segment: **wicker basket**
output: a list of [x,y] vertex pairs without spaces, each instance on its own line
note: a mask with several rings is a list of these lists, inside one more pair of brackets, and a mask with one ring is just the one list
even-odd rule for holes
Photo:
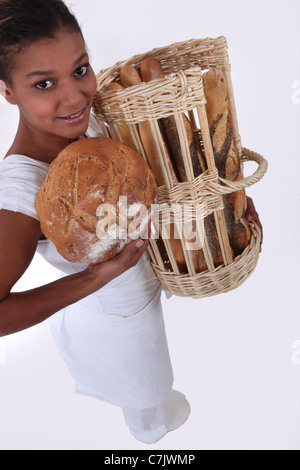
[[[256,153],[242,147],[239,133],[231,79],[226,39],[220,37],[215,39],[208,38],[178,43],[135,56],[99,73],[97,77],[98,89],[94,102],[94,111],[105,136],[120,140],[119,126],[126,125],[129,131],[137,151],[147,160],[138,129],[138,123],[148,121],[159,150],[161,165],[164,171],[165,185],[159,187],[159,202],[162,207],[166,204],[187,208],[188,217],[196,225],[208,269],[204,272],[197,273],[192,262],[188,241],[180,229],[179,231],[188,273],[181,273],[172,252],[172,247],[165,233],[165,227],[160,216],[156,218],[156,230],[168,256],[168,268],[163,260],[157,238],[151,240],[149,249],[153,268],[165,289],[176,295],[197,298],[210,296],[230,291],[241,285],[254,271],[259,257],[260,233],[258,226],[254,223],[250,224],[252,235],[249,244],[242,254],[233,259],[226,226],[224,212],[223,196],[248,187],[259,181],[267,170],[267,161]],[[233,182],[220,178],[216,168],[206,113],[202,77],[203,70],[215,67],[219,69],[226,75],[232,117],[234,138],[243,170],[244,162],[255,161],[259,167],[253,175],[237,182]],[[158,120],[170,116],[174,116],[181,144],[187,178],[186,182],[174,184],[166,162],[164,144]],[[166,78],[144,83],[119,91],[105,92],[105,88],[113,81],[118,81],[120,69],[126,65],[132,65],[138,69],[142,61],[148,57],[153,57],[160,61]],[[195,179],[183,120],[183,112],[189,117],[198,146],[205,155],[208,170]],[[213,213],[224,262],[222,266],[215,267],[204,228],[203,219]],[[172,212],[171,222],[178,227],[181,213]]]

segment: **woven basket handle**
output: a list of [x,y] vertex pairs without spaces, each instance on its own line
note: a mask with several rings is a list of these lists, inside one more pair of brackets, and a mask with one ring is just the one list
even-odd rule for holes
[[254,174],[241,180],[242,181],[233,182],[223,178],[219,177],[218,179],[222,184],[212,182],[208,184],[213,188],[213,190],[220,194],[227,194],[241,190],[251,186],[261,180],[267,170],[268,166],[268,162],[262,156],[257,153],[243,147],[243,153],[244,155],[241,159],[241,163],[249,161],[255,161],[259,166]]

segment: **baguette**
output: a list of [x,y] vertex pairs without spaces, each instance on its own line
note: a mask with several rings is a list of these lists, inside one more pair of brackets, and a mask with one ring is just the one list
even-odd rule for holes
[[[151,127],[149,122],[145,121],[138,124],[140,136],[142,141],[143,146],[145,150],[148,162],[157,180],[158,186],[162,186],[167,183],[160,163],[160,157],[158,148],[152,133]],[[138,73],[134,67],[130,66],[126,66],[121,69],[120,74],[120,78],[122,86],[126,88],[132,86],[139,85],[142,81]],[[178,181],[169,156],[166,147],[164,149],[167,161],[171,178],[173,184],[176,184]]]
[[[116,126],[120,136],[122,143],[123,143],[134,150],[135,148],[128,126],[124,124],[117,124]],[[105,90],[106,91],[113,91],[113,90],[117,91],[124,90],[124,87],[120,84],[116,82],[113,82],[107,86]]]
[[[175,118],[172,116],[166,118],[162,118],[160,122],[165,140],[170,153],[170,157],[172,161],[175,170],[180,181],[188,181],[183,159],[179,136],[176,124]],[[194,139],[192,126],[188,118],[182,113],[186,133],[188,141],[194,174],[194,178],[198,176],[205,170],[205,163],[198,154],[197,145]],[[164,78],[164,74],[160,62],[150,56],[142,61],[140,70],[142,81],[147,82],[157,79]]]
[[[233,135],[232,119],[229,102],[226,81],[224,74],[219,69],[211,69],[203,75],[204,92],[207,101],[206,106],[206,110],[216,165],[220,177],[233,181],[240,181],[243,177],[241,166]],[[224,211],[229,240],[235,256],[239,256],[250,242],[251,232],[248,223],[244,217],[246,209],[246,195],[245,190],[241,190],[224,196]]]
[[[166,184],[166,178],[160,162],[160,156],[154,136],[153,137],[151,126],[149,122],[145,121],[138,124],[140,136],[146,155],[148,163],[155,176],[158,186],[162,186]],[[175,228],[173,224],[171,226],[170,242],[172,249],[175,258],[180,272],[183,273],[187,271],[187,268],[184,254],[180,240],[175,237]],[[123,67],[120,71],[120,78],[122,86],[126,88],[132,86],[139,85],[142,81],[138,73],[134,67],[128,65]],[[165,146],[164,151],[167,164],[172,183],[174,184],[178,183],[178,181],[166,147]],[[161,257],[164,257],[163,252]]]
[[[178,178],[181,182],[188,181],[188,179],[185,168],[179,136],[176,124],[175,118],[171,116],[169,117],[160,119],[160,123],[167,146],[170,153],[170,157],[177,174]],[[199,176],[202,172],[203,163],[200,160],[197,149],[197,145],[194,139],[192,126],[187,117],[183,113],[184,124],[189,146],[190,154],[192,160],[192,164],[195,177]],[[144,82],[148,82],[157,79],[164,78],[164,74],[160,62],[150,56],[142,61],[140,69],[141,77]],[[205,260],[203,249],[200,250],[191,250],[190,253],[191,257],[196,273],[208,270]],[[194,234],[196,230],[196,222],[193,220],[191,234]]]

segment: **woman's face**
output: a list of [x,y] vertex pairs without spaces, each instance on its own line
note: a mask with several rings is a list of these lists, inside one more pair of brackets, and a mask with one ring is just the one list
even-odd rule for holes
[[93,97],[96,91],[96,77],[89,63],[89,58],[81,35],[77,32],[69,32],[61,31],[52,39],[44,38],[32,44],[14,58],[14,67],[11,78],[12,87],[7,86],[7,100],[13,104],[17,104],[20,110],[20,118],[23,125],[27,126],[28,130],[35,135],[44,136],[56,136],[60,138],[74,139],[84,134],[89,126],[89,118]]

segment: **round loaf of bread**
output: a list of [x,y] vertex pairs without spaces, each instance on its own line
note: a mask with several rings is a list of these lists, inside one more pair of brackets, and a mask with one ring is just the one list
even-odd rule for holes
[[139,153],[116,140],[100,137],[81,139],[67,146],[50,165],[49,172],[37,195],[36,206],[43,234],[54,243],[59,253],[70,262],[91,263],[105,262],[120,252],[129,242],[142,236],[149,223],[151,211],[151,205],[157,202],[157,186],[153,173]]

